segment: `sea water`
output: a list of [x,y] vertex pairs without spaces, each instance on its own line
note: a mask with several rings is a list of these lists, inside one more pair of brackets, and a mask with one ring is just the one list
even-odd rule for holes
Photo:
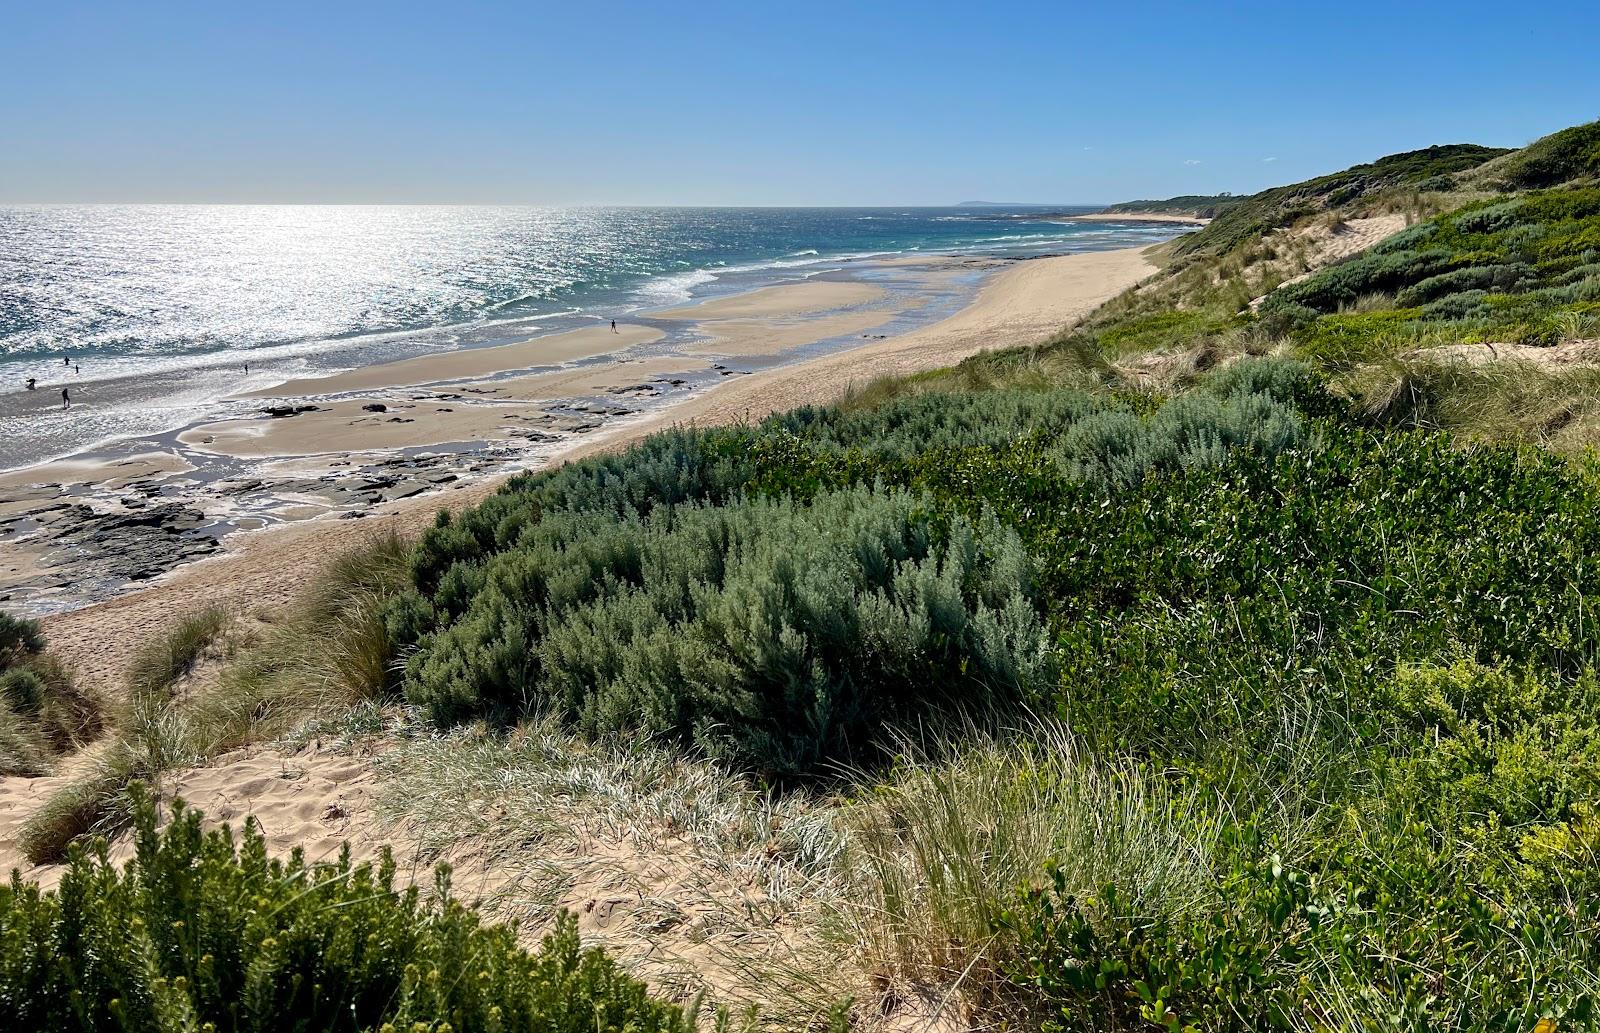
[[[301,377],[436,351],[498,344],[605,322],[722,294],[808,278],[875,258],[911,254],[1025,257],[1117,248],[1165,240],[1173,227],[1040,221],[1035,211],[985,208],[560,208],[481,206],[64,205],[0,207],[0,470],[76,453],[109,440],[157,433],[190,423],[227,395]],[[63,387],[76,393],[73,414],[52,413]],[[28,377],[46,394],[24,395]]]

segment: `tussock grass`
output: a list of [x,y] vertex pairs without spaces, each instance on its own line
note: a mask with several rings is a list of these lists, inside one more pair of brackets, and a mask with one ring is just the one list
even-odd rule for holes
[[[257,634],[242,629],[228,614],[212,607],[180,620],[167,634],[140,649],[129,669],[127,700],[114,719],[115,737],[103,751],[87,759],[85,770],[38,809],[21,830],[20,845],[33,864],[59,862],[74,839],[89,833],[110,834],[126,826],[133,812],[126,788],[136,779],[158,788],[167,772],[179,767],[202,763],[227,750],[281,736],[309,719],[335,714],[388,689],[394,677],[394,662],[381,617],[382,603],[403,584],[407,549],[400,538],[385,534],[334,558],[282,622]],[[217,647],[225,647],[229,662],[203,684],[183,685],[204,656]],[[174,697],[184,688],[181,705]]]
[[1430,356],[1425,353],[1376,362],[1356,371],[1341,384],[1365,417],[1382,426],[1446,430],[1467,438],[1540,444],[1573,453],[1600,443],[1600,368],[1581,366],[1554,368],[1512,358],[1486,363]]
[[970,735],[968,744],[939,758],[910,745],[892,775],[861,793],[841,817],[849,842],[840,875],[842,887],[830,932],[839,950],[851,954],[885,998],[919,998],[949,1009],[980,1009],[1020,1018],[1028,1008],[1009,983],[1007,968],[1016,961],[1017,941],[1006,929],[1006,913],[1016,906],[1021,888],[1041,882],[1048,861],[1062,864],[1073,890],[1089,896],[1109,884],[1132,887],[1173,913],[1194,907],[1206,896],[1214,830],[1193,820],[1199,809],[1192,791],[1174,791],[1156,774],[1113,761],[1086,758],[1065,728],[1052,724],[1007,739]]
[[40,776],[52,771],[59,756],[98,737],[104,729],[104,706],[98,696],[75,684],[69,670],[56,657],[45,651],[45,642],[38,622],[0,613],[0,775]]
[[220,640],[231,624],[231,618],[223,608],[211,606],[183,618],[165,634],[148,642],[136,653],[127,676],[130,695],[136,699],[146,695],[169,693],[179,680],[192,671],[206,650]]

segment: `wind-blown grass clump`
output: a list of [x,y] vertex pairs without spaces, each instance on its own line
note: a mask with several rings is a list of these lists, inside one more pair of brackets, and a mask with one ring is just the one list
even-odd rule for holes
[[686,505],[623,518],[604,513],[551,513],[522,532],[515,547],[482,564],[457,564],[444,575],[433,599],[415,593],[400,600],[390,621],[418,643],[407,670],[406,694],[442,721],[552,709],[590,733],[633,731],[675,739],[737,766],[782,776],[813,772],[822,764],[868,758],[883,727],[947,705],[980,710],[1016,703],[1048,674],[1047,650],[1031,589],[1030,566],[1015,537],[989,521],[949,518],[913,495],[864,489],[817,495],[808,505],[754,497],[719,506]]
[[75,685],[69,673],[57,659],[46,652],[44,638],[37,622],[0,613],[0,775],[38,776],[50,771],[59,755],[96,738],[103,730],[104,718],[99,700]]
[[17,881],[0,888],[0,931],[8,948],[0,954],[0,995],[14,1029],[107,1031],[132,1029],[323,1030],[431,1029],[529,1031],[688,1033],[695,1023],[681,1008],[652,999],[646,988],[597,951],[582,951],[570,916],[532,953],[519,947],[512,929],[485,925],[448,895],[448,871],[441,870],[436,896],[395,888],[395,864],[387,854],[378,866],[352,866],[347,856],[336,863],[308,865],[297,855],[286,862],[268,859],[262,834],[252,822],[238,844],[226,828],[202,834],[199,813],[179,808],[166,828],[158,833],[154,805],[140,794],[134,808],[137,854],[121,871],[101,853],[76,852],[58,890],[47,892]]

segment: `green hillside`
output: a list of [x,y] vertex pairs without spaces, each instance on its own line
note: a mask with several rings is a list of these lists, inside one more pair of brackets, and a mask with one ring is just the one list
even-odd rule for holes
[[1451,190],[1455,184],[1454,175],[1478,167],[1506,150],[1470,144],[1441,145],[1393,155],[1299,183],[1272,188],[1246,198],[1222,212],[1212,224],[1180,241],[1174,252],[1180,256],[1220,256],[1306,216],[1349,207],[1396,190]]
[[1117,203],[1104,209],[1105,213],[1122,214],[1149,213],[1183,215],[1209,219],[1214,218],[1227,209],[1243,202],[1246,198],[1228,194],[1214,195],[1185,195],[1159,200],[1140,200]]

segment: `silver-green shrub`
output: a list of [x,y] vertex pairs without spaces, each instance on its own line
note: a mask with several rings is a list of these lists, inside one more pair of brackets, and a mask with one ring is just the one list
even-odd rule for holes
[[1048,679],[1049,650],[1033,592],[1031,563],[1015,533],[985,518],[975,522],[942,513],[912,493],[862,487],[819,495],[807,505],[787,499],[745,498],[725,504],[657,507],[646,516],[590,512],[553,512],[523,531],[516,545],[484,563],[458,615],[434,613],[437,629],[423,636],[406,672],[407,695],[442,721],[553,710],[590,733],[635,732],[685,742],[720,760],[779,778],[870,757],[886,727],[945,708],[982,709],[1014,703]]

